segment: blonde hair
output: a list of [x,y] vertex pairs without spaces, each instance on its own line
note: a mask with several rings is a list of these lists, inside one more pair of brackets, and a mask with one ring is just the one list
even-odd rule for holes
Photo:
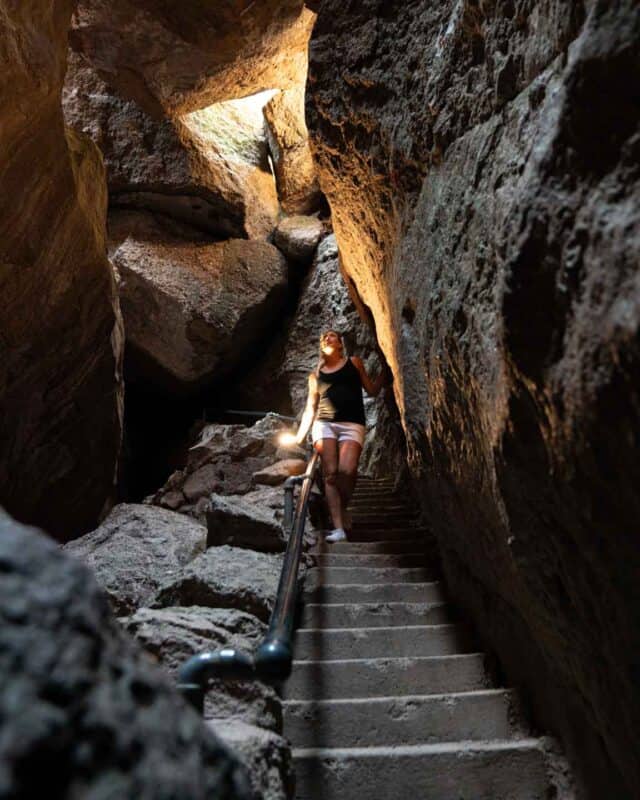
[[325,337],[331,333],[335,334],[339,339],[342,351],[342,357],[347,356],[346,348],[342,334],[334,329],[328,329],[323,331],[319,338],[319,357],[317,366],[315,372],[316,376],[318,376],[320,371],[324,365],[325,359],[322,350],[322,344]]

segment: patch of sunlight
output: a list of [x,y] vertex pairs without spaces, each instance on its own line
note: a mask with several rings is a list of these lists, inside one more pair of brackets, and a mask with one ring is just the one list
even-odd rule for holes
[[269,89],[247,97],[219,103],[185,115],[181,121],[198,137],[211,143],[221,157],[230,161],[239,161],[257,164],[263,162],[265,150],[265,132],[263,108],[279,90]]

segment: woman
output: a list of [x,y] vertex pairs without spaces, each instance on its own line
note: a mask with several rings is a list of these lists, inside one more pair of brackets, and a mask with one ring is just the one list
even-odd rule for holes
[[308,398],[295,440],[299,445],[303,442],[311,425],[313,443],[321,458],[326,497],[334,527],[326,539],[329,543],[347,539],[345,528],[350,528],[350,520],[346,510],[354,489],[357,477],[357,468],[364,440],[365,430],[365,419],[362,392],[363,387],[370,396],[376,396],[382,387],[384,380],[384,369],[374,381],[370,379],[360,358],[356,357],[346,358],[342,337],[336,331],[328,330],[320,338],[320,357],[318,367],[308,378]]

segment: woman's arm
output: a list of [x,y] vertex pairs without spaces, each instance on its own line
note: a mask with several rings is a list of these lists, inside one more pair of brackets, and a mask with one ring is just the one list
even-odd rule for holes
[[376,397],[379,393],[381,389],[385,384],[387,370],[384,366],[374,381],[369,376],[361,359],[355,355],[351,359],[353,364],[357,369],[360,375],[363,387],[369,396]]
[[303,442],[313,422],[318,402],[317,379],[315,373],[310,373],[308,381],[308,395],[306,404],[299,426],[296,436],[296,441],[299,445]]

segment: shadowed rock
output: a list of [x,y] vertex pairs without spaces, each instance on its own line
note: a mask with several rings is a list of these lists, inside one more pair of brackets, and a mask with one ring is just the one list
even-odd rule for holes
[[293,796],[294,782],[294,773],[289,744],[286,740],[276,734],[238,720],[231,721],[211,719],[207,723],[212,729],[247,766],[253,791],[257,800],[285,800]]
[[206,515],[208,534],[207,540],[208,546],[230,545],[265,552],[283,552],[286,546],[286,537],[282,528],[283,506],[283,493],[281,489],[269,488],[263,488],[243,495],[235,496],[211,495],[208,500]]
[[[239,610],[191,606],[182,608],[140,609],[132,616],[121,621],[129,632],[134,635],[141,645],[169,671],[174,679],[180,666],[193,655],[226,647],[232,647],[248,653],[254,652],[266,632],[266,626],[255,617]],[[238,718],[245,722],[278,731],[282,728],[281,702],[274,689],[256,681],[217,679],[209,681],[205,705],[205,717]]]
[[133,504],[121,504],[115,507],[98,529],[64,546],[65,551],[87,563],[93,570],[99,583],[107,591],[116,615],[130,614],[153,597],[159,586],[178,573],[180,569],[206,549],[206,528],[191,518],[153,506]]
[[264,333],[280,311],[286,299],[288,280],[286,260],[274,246],[266,242],[239,240],[212,243],[194,242],[173,238],[153,227],[142,238],[128,238],[114,251],[113,260],[120,275],[120,296],[128,342],[140,371],[148,370],[154,377],[174,390],[191,391],[214,376],[219,377],[237,364]]
[[229,546],[211,547],[181,571],[178,576],[161,587],[151,605],[156,608],[175,606],[198,606],[239,609],[254,615],[264,622],[268,620],[274,605],[283,557]]
[[250,794],[241,767],[178,694],[164,674],[147,659],[122,630],[111,613],[106,596],[83,565],[65,555],[37,531],[16,524],[0,510],[0,653],[2,737],[0,741],[0,790],[5,797],[28,798],[41,796],[44,777],[51,797],[113,797],[194,798],[248,798]]

